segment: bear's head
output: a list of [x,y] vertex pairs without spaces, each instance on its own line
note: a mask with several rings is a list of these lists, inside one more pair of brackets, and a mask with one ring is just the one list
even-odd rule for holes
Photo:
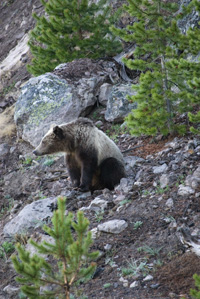
[[33,152],[36,156],[51,154],[59,152],[65,151],[64,146],[65,148],[65,144],[64,141],[65,137],[63,129],[59,126],[53,126],[42,139],[40,143]]

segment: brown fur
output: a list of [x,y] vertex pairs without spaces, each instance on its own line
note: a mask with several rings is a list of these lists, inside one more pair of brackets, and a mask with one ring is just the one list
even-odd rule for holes
[[113,189],[115,185],[119,183],[121,178],[125,176],[124,164],[122,155],[118,148],[111,139],[108,138],[103,132],[96,128],[90,120],[85,118],[80,118],[75,121],[51,128],[43,138],[41,142],[34,152],[37,155],[41,155],[50,154],[58,152],[65,152],[65,159],[73,186],[78,187],[83,191],[106,188]]

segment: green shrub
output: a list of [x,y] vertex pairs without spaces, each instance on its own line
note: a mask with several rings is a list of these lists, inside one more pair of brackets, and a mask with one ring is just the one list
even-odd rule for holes
[[200,299],[200,276],[198,274],[194,274],[193,277],[195,281],[195,287],[196,285],[197,289],[192,289],[190,290],[190,294],[192,297],[192,298],[196,299]]
[[[54,243],[42,242],[40,245],[32,240],[29,242],[38,250],[38,254],[31,256],[29,252],[25,250],[23,246],[18,243],[16,247],[19,256],[13,256],[12,260],[16,271],[19,275],[16,280],[21,284],[21,291],[31,299],[39,298],[44,298],[55,299],[58,294],[60,296],[56,298],[70,298],[70,290],[72,285],[90,279],[95,270],[96,264],[92,260],[98,257],[98,252],[89,253],[89,249],[92,243],[91,232],[88,232],[89,220],[83,216],[83,212],[78,211],[76,221],[73,220],[74,216],[70,211],[66,217],[65,214],[65,200],[62,198],[58,198],[58,210],[54,212],[52,220],[53,227],[44,226],[44,231],[53,238]],[[43,254],[51,260],[50,264],[46,259],[40,255]],[[72,229],[74,230],[74,234],[72,233]],[[51,287],[50,291],[47,287]]]

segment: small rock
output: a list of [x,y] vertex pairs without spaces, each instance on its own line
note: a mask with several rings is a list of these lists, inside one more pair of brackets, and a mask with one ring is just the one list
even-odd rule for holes
[[9,153],[10,149],[9,145],[5,143],[1,143],[3,144],[0,144],[0,158],[5,156]]
[[198,146],[195,148],[195,152],[198,154],[200,151],[200,146]]
[[112,248],[112,245],[110,244],[106,244],[104,247],[105,250],[108,251]]
[[174,149],[178,149],[180,147],[180,143],[178,139],[179,138],[175,138],[172,142],[170,142],[165,145]]
[[12,146],[10,149],[10,154],[14,153],[16,150],[16,146]]
[[[15,87],[15,88],[19,89],[17,88],[20,88],[20,86],[22,83],[22,81],[20,80],[16,82]],[[22,54],[22,56],[23,56],[23,55]]]
[[154,204],[152,206],[153,209],[157,209],[159,206],[160,205]]
[[174,220],[170,217],[164,217],[163,220],[168,224],[172,222]]
[[103,125],[103,122],[99,120],[99,122],[98,120],[95,124],[95,126],[99,127]]
[[153,172],[154,174],[158,174],[162,173],[166,171],[168,167],[166,163],[162,164],[161,166],[157,166],[153,167]]
[[116,209],[117,214],[118,213],[122,210],[123,210],[124,207],[121,205]]
[[142,158],[140,158],[136,156],[126,156],[128,157],[124,157],[124,159],[126,166],[127,169],[131,168],[132,170],[135,166],[135,165],[139,163],[139,162],[143,162],[146,161]]
[[194,172],[192,175],[188,175],[186,178],[185,182],[186,186],[188,186],[195,190],[200,188],[200,167],[198,167]]
[[153,284],[149,286],[153,289],[157,289],[159,286],[158,282],[157,284]]
[[187,167],[188,163],[187,161],[183,161],[181,164],[181,168],[183,168]]
[[144,281],[148,281],[153,280],[153,276],[152,275],[148,275],[142,280]]
[[78,199],[82,200],[83,198],[83,200],[89,198],[87,197],[91,196],[91,192],[89,191],[87,192],[85,192],[77,196],[77,200]]
[[132,190],[133,186],[133,180],[131,179],[126,178],[122,178],[119,185],[115,188],[115,191],[119,192],[128,193]]
[[98,228],[99,231],[103,231],[104,232],[116,234],[120,233],[127,228],[128,225],[126,221],[124,220],[111,220],[102,224],[99,224],[97,228]]
[[187,145],[186,146],[186,150],[192,150],[196,148],[197,144],[196,140],[189,140]]
[[160,178],[160,186],[161,188],[165,188],[165,187],[174,185],[175,180],[176,182],[177,176],[175,174],[171,173],[169,174],[162,174]]
[[122,277],[120,277],[119,281],[122,282],[124,287],[128,287],[128,280],[127,280]]
[[3,291],[10,295],[13,295],[18,293],[19,292],[19,288],[11,285],[6,285],[8,286],[4,287]]
[[105,187],[102,191],[102,194],[105,199],[112,199],[113,198],[112,191],[106,188]]
[[160,178],[160,186],[161,188],[165,188],[169,183],[169,176],[167,174],[163,174]]
[[172,208],[174,205],[173,199],[171,198],[170,198],[166,201],[166,205],[168,208]]
[[113,200],[114,203],[117,204],[122,201],[126,199],[126,196],[124,195],[120,195],[115,198]]
[[158,184],[155,180],[153,183],[153,187],[157,187],[158,185]]
[[0,108],[6,108],[8,104],[6,101],[1,101],[0,106]]
[[107,206],[107,201],[103,200],[98,197],[96,197],[90,204],[88,207],[83,207],[79,210],[91,210],[96,212],[103,211]]
[[93,228],[92,230],[91,228],[92,238],[93,240],[97,239],[100,235],[100,233],[97,228]]
[[112,268],[117,268],[119,266],[115,263],[117,262],[111,262],[110,265]]
[[200,186],[200,179],[198,178],[196,178],[194,177],[191,183],[191,188],[195,190],[198,190],[199,192]]
[[175,230],[173,229],[177,229],[177,222],[175,220],[171,221],[171,223],[169,224],[169,228]]
[[193,194],[196,192],[190,187],[188,186],[185,186],[181,184],[179,187],[178,191],[178,195],[183,195],[181,196]]
[[100,104],[106,107],[109,95],[110,94],[112,89],[112,85],[108,83],[105,83],[101,85],[100,88],[99,97],[98,99]]
[[175,170],[179,169],[179,165],[178,165],[174,163],[173,162],[171,166],[173,171],[177,171]]
[[134,288],[138,286],[139,285],[138,281],[134,281],[134,282],[130,284],[130,288]]

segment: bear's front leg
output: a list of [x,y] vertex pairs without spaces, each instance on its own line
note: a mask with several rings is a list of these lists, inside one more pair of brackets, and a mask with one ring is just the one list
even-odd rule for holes
[[92,185],[92,180],[97,168],[97,156],[93,154],[93,156],[88,153],[84,154],[82,153],[81,157],[82,162],[81,171],[81,179],[79,189],[80,187],[80,191],[85,192],[91,189]]
[[75,187],[79,187],[80,183],[81,175],[81,168],[77,161],[76,160],[74,155],[66,154],[65,157],[65,162],[67,166],[69,175],[71,180],[72,186]]
[[84,192],[89,191],[92,184],[92,180],[94,172],[93,166],[92,168],[91,165],[83,165],[83,167],[81,173],[81,182],[79,187],[80,189],[80,191]]

